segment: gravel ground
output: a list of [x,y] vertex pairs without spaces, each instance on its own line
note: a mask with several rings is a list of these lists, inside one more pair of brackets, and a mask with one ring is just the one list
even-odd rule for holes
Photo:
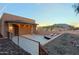
[[0,55],[29,55],[31,54],[25,51],[21,48],[19,47],[10,40],[6,39],[0,39]]
[[74,34],[64,33],[66,34],[64,34],[61,36],[55,39],[44,46],[48,51],[48,54],[51,55],[79,55],[79,36]]

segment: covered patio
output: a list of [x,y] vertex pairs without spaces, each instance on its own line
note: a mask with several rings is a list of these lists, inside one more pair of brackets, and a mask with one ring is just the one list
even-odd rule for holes
[[8,32],[14,36],[22,35],[31,34],[35,34],[36,32],[36,28],[37,24],[28,23],[22,22],[9,21],[6,21],[5,24],[7,33],[8,35]]

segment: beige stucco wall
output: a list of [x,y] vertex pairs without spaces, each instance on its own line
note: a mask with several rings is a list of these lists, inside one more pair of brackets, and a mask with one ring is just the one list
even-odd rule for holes
[[7,13],[3,14],[2,19],[5,21],[16,21],[29,23],[35,23],[35,20],[27,18],[22,17],[9,14],[5,14]]

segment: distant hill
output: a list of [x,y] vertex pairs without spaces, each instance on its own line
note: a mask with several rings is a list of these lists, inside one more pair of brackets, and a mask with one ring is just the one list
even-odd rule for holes
[[66,24],[55,24],[51,26],[54,28],[59,28],[68,29],[72,29],[73,27],[73,26]]
[[45,26],[40,27],[37,29],[46,30],[50,30],[48,31],[57,30],[69,30],[74,29],[74,26],[73,26],[66,24],[53,24],[55,25]]

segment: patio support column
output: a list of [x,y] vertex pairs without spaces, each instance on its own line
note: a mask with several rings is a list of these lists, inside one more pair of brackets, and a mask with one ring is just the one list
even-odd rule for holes
[[33,35],[33,26],[32,24],[31,32]]
[[36,25],[33,25],[33,33],[36,33]]
[[19,31],[18,35],[20,35],[20,24],[18,24],[18,33]]
[[31,34],[31,25],[29,23],[29,34]]
[[5,29],[4,25],[4,21],[2,21],[1,27],[2,25],[1,32],[1,34],[4,36],[2,37],[6,36],[4,35],[5,33],[4,29]]

